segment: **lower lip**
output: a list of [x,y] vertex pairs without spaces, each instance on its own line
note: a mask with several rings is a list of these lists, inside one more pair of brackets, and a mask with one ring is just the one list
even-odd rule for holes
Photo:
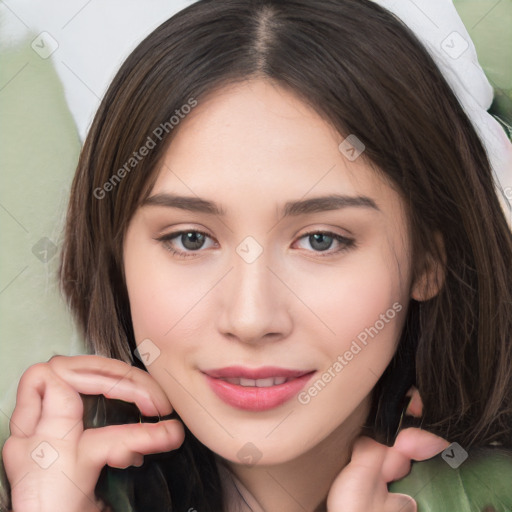
[[223,380],[211,377],[205,374],[205,376],[211,388],[218,397],[226,403],[236,408],[255,412],[268,410],[282,405],[300,392],[311,378],[314,372],[312,372],[289,381],[282,384],[268,387],[247,387],[229,383]]

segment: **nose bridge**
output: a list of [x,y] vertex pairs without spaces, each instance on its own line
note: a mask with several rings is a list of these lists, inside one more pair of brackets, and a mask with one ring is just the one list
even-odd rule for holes
[[262,251],[257,254],[254,248],[250,247],[248,251],[240,256],[240,247],[245,247],[241,244],[237,249],[237,253],[233,263],[234,267],[233,272],[233,286],[231,292],[233,303],[230,305],[235,309],[239,309],[246,315],[263,315],[270,311],[270,306],[273,301],[272,298],[277,292],[274,285],[271,281],[273,276],[269,269],[270,263],[267,251]]
[[285,304],[286,299],[283,293],[282,286],[269,269],[272,265],[270,258],[271,251],[267,251],[256,241],[248,237],[237,246],[233,259],[233,268],[231,275],[223,294],[223,311],[220,316],[221,320],[220,327],[224,333],[234,335],[242,341],[255,341],[270,333],[278,333],[282,334],[290,327]]

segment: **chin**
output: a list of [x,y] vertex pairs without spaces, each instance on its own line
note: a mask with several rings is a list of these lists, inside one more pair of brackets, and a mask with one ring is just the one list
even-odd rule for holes
[[244,443],[234,442],[232,446],[219,446],[217,445],[209,447],[212,451],[222,458],[234,464],[251,467],[256,466],[270,466],[283,464],[296,458],[302,454],[292,449],[282,448],[278,450],[275,446],[270,446],[264,445],[256,440],[256,442],[248,441]]
[[321,441],[319,438],[316,442],[305,444],[306,433],[295,432],[293,437],[284,432],[272,438],[272,434],[269,438],[262,437],[261,432],[257,435],[249,435],[240,431],[234,434],[233,438],[226,436],[222,439],[211,434],[207,435],[196,434],[190,429],[199,441],[220,457],[232,463],[248,466],[261,465],[269,466],[283,464],[295,459]]

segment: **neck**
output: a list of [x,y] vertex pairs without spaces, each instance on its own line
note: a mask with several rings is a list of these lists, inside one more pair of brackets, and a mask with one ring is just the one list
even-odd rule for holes
[[278,510],[282,512],[321,512],[326,510],[326,501],[329,490],[334,480],[349,461],[354,441],[360,434],[369,412],[370,400],[368,396],[345,422],[313,448],[294,459],[277,465],[265,466],[258,465],[249,467],[226,460],[223,461],[252,495],[264,511]]

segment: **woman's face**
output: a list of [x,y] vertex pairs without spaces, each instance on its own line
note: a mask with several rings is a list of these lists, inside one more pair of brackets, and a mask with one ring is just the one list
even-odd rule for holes
[[129,225],[124,244],[125,271],[136,341],[148,371],[164,389],[174,407],[193,434],[214,452],[233,462],[280,463],[294,459],[335,433],[362,426],[368,413],[370,392],[394,355],[411,292],[411,248],[406,217],[400,197],[357,152],[363,148],[351,138],[353,150],[333,128],[296,96],[268,81],[256,80],[223,88],[202,101],[179,125],[148,201],[137,210]]

